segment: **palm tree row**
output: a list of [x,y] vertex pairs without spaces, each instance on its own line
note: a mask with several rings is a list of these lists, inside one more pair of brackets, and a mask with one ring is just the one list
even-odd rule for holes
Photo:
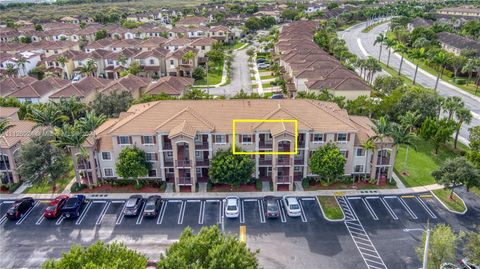
[[357,60],[354,65],[356,68],[360,69],[360,76],[362,76],[362,74],[364,78],[369,84],[373,83],[373,80],[375,73],[379,72],[383,69],[379,63],[376,59],[372,57],[368,57],[367,59],[357,59]]

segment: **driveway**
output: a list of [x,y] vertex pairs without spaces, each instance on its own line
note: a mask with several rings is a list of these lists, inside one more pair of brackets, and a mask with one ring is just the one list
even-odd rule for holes
[[232,75],[230,84],[216,88],[212,88],[208,89],[208,92],[213,95],[224,95],[229,97],[233,96],[237,93],[242,89],[247,93],[251,93],[252,91],[250,78],[250,74],[248,64],[248,56],[246,53],[247,49],[245,47],[244,49],[235,51],[233,53],[232,67],[231,68]]
[[[364,28],[364,24],[359,24],[337,34],[345,40],[350,51],[361,58],[367,58],[369,55],[378,59],[380,45],[373,45],[376,37],[380,33],[385,32],[388,28],[388,23],[376,27],[367,33],[361,33]],[[443,97],[456,96],[460,97],[464,102],[466,107],[471,110],[474,117],[470,125],[463,124],[460,134],[461,139],[465,143],[468,141],[469,135],[468,129],[472,127],[480,125],[480,97],[476,97],[463,91],[457,87],[441,80],[436,91]],[[419,68],[416,81],[422,86],[433,89],[435,85],[436,77]],[[403,62],[401,73],[413,79],[415,69],[415,65],[409,62],[405,61]],[[397,70],[400,63],[400,56],[392,52],[389,66]],[[381,61],[386,64],[388,57],[388,51],[383,47]]]

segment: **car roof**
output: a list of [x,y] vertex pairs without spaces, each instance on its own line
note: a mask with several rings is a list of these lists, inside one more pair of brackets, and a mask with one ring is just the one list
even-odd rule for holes
[[288,197],[285,199],[287,199],[289,203],[297,203],[298,205],[298,202],[296,198],[292,197]]
[[235,198],[231,198],[227,199],[227,205],[235,205],[235,207],[238,203],[238,200]]
[[135,205],[137,202],[139,198],[137,197],[135,197],[131,198],[133,197],[129,198],[126,204],[126,207],[130,207]]
[[153,196],[149,196],[147,200],[161,199],[161,196],[157,195],[151,195]]

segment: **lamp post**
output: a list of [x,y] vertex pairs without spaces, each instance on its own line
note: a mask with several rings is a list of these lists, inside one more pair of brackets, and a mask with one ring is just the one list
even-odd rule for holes
[[426,232],[426,236],[425,245],[423,256],[422,269],[427,269],[428,267],[428,255],[429,243],[430,235],[431,231],[429,227],[429,223],[427,221],[427,228],[425,229],[416,228],[414,229],[409,229],[407,228],[402,230],[405,232],[415,231],[419,231]]

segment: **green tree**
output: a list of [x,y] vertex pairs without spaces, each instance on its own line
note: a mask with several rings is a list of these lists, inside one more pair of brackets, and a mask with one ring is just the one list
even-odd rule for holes
[[460,97],[456,96],[451,96],[446,99],[445,100],[442,105],[443,109],[448,113],[448,118],[449,120],[453,118],[452,117],[459,109],[464,108],[464,103]]
[[90,59],[89,59],[85,65],[81,67],[80,66],[79,72],[84,75],[90,76],[94,76],[94,75],[97,70],[97,65],[94,60]]
[[206,99],[210,99],[213,97],[206,92],[206,91],[199,89],[191,89],[182,96],[181,98],[187,100],[197,100]]
[[[453,231],[450,226],[443,224],[438,224],[431,232],[429,241],[428,258],[428,269],[436,269],[441,268],[441,264],[447,262],[451,262],[455,260],[456,254],[456,248],[458,241],[458,237]],[[425,246],[426,236],[426,232],[424,232],[421,245],[416,249],[417,254],[420,260],[422,260]]]
[[383,46],[383,45],[387,39],[387,38],[384,33],[380,33],[380,34],[376,36],[374,43],[374,45],[379,44],[380,47],[378,59],[380,62]]
[[454,78],[457,78],[458,74],[458,71],[462,69],[462,68],[465,64],[467,62],[467,58],[463,56],[460,56],[452,55],[450,63],[452,68],[454,69]]
[[389,95],[397,88],[403,85],[404,85],[404,83],[402,79],[398,76],[380,75],[378,76],[377,76],[374,82],[374,88],[376,91],[380,91],[381,93],[385,95]]
[[7,62],[5,71],[8,77],[14,77],[16,73],[17,74],[18,74],[18,70],[17,69],[13,64],[9,63],[8,64]]
[[401,75],[401,71],[404,59],[404,55],[408,52],[408,48],[402,43],[400,42],[396,44],[394,48],[394,52],[399,53],[401,57],[400,65],[399,66],[398,75]]
[[208,61],[211,62],[215,63],[215,65],[222,65],[224,61],[225,55],[223,49],[213,49],[208,52],[207,51],[206,57],[208,57]]
[[344,156],[343,156],[338,148],[335,144],[329,142],[325,145],[317,149],[312,155],[309,161],[309,166],[312,172],[320,177],[320,180],[326,180],[329,184],[332,180],[336,180],[344,174],[344,166],[346,161]]
[[205,78],[205,72],[204,68],[203,68],[199,66],[195,68],[192,74],[192,77],[196,80],[201,80]]
[[0,119],[0,135],[3,134],[9,129],[15,126],[14,124],[11,124],[9,119],[7,118],[5,119]]
[[211,227],[202,227],[199,233],[195,235],[190,227],[186,228],[181,235],[178,242],[176,242],[169,247],[164,255],[161,255],[160,260],[156,267],[159,269],[189,268],[220,268],[241,269],[246,268],[253,269],[260,268],[256,255],[259,251],[252,252],[248,249],[245,243],[241,242],[236,238],[230,235],[227,236],[222,233],[216,225]]
[[31,62],[24,57],[20,55],[20,56],[17,57],[16,62],[17,65],[23,72],[22,76],[26,76],[27,74],[26,70],[25,70],[27,62],[28,63],[30,63]]
[[116,91],[111,94],[107,95],[100,92],[93,101],[88,104],[98,115],[104,115],[108,118],[114,117],[118,117],[121,112],[126,112],[133,102],[133,97],[129,91],[122,91],[120,92]]
[[440,119],[427,118],[423,123],[419,131],[420,136],[425,140],[433,143],[435,150],[435,154],[438,154],[438,150],[441,144],[445,144],[449,140],[453,134],[455,129],[455,123],[450,120],[446,119]]
[[456,111],[456,117],[457,121],[455,133],[454,143],[454,147],[456,150],[457,146],[458,138],[461,127],[464,123],[469,124],[470,124],[473,118],[473,116],[468,108],[460,108],[460,109]]
[[52,103],[48,103],[48,104],[35,107],[32,107],[30,111],[27,115],[27,119],[34,121],[37,124],[33,127],[36,128],[41,126],[46,127],[50,127],[61,126],[65,122],[69,120],[68,116],[62,114],[62,112],[55,107]]
[[472,82],[471,81],[472,76],[473,72],[475,72],[477,68],[477,62],[473,59],[469,59],[462,68],[462,73],[468,73],[468,83]]
[[465,185],[468,191],[472,187],[476,187],[480,186],[480,172],[464,157],[457,157],[453,159],[448,159],[436,170],[432,172],[432,175],[436,180],[439,184],[443,184],[445,188],[451,190],[450,199],[453,199],[453,193],[455,188],[459,186]]
[[394,48],[395,47],[397,43],[394,39],[390,38],[387,38],[385,41],[385,45],[388,50],[387,67],[389,67],[389,65],[391,53],[392,48]]
[[407,165],[408,153],[409,147],[413,147],[415,150],[416,148],[415,142],[416,138],[415,134],[411,131],[409,127],[403,125],[397,124],[393,124],[390,131],[390,136],[391,136],[393,140],[393,144],[396,148],[398,151],[398,147],[403,146],[401,145],[406,146],[406,151],[404,163],[405,169],[407,169]]
[[480,264],[480,233],[478,232],[471,232],[467,234],[467,239],[465,247],[465,253],[466,255],[470,260],[472,262],[475,264]]
[[129,75],[129,74],[137,76],[141,71],[142,73],[143,69],[138,61],[133,61],[126,70],[122,71],[121,73],[121,77],[124,77]]
[[42,265],[42,269],[100,269],[104,268],[119,269],[127,268],[136,269],[144,269],[147,265],[147,257],[136,251],[128,249],[124,244],[115,242],[110,244],[106,244],[102,241],[98,241],[90,246],[84,247],[77,245],[72,246],[69,252],[63,254],[62,258],[55,260],[48,260]]
[[95,40],[100,40],[106,38],[108,35],[108,33],[106,29],[102,29],[98,31],[95,34]]
[[95,111],[91,110],[87,112],[85,116],[79,119],[77,123],[81,128],[82,131],[86,133],[90,133],[94,131],[97,128],[104,122],[106,121],[106,119],[105,115],[97,115]]
[[38,24],[35,24],[35,31],[43,31],[43,29],[42,25]]
[[449,64],[450,60],[450,56],[446,53],[442,51],[440,52],[435,54],[432,59],[432,62],[436,64],[440,67],[440,72],[438,73],[434,89],[436,92],[440,78],[443,76],[443,73],[447,64]]
[[425,48],[421,47],[422,48],[415,49],[410,53],[412,58],[416,60],[416,64],[414,76],[413,83],[415,86],[416,80],[418,69],[419,63],[426,57]]
[[55,192],[55,185],[56,181],[66,174],[69,169],[69,163],[66,154],[60,149],[51,144],[50,141],[54,138],[49,135],[43,134],[37,136],[33,136],[31,141],[21,147],[19,162],[23,164],[18,167],[18,172],[21,177],[28,182],[33,183],[43,182],[46,181],[52,185],[52,193]]
[[116,164],[116,170],[119,176],[125,179],[134,179],[138,182],[139,177],[143,177],[148,175],[148,173],[151,168],[151,163],[146,160],[146,154],[143,150],[138,148],[134,146],[135,147],[127,147],[123,148],[119,155],[118,160]]
[[469,129],[470,135],[470,148],[466,155],[466,156],[471,163],[475,165],[479,170],[480,168],[480,126],[476,126]]
[[[238,186],[242,184],[250,182],[252,179],[252,175],[255,170],[255,162],[247,155],[233,154],[233,150],[231,148],[227,150],[218,150],[212,159],[211,164],[209,170],[209,178],[212,183],[219,183],[228,184],[232,186]],[[237,147],[236,151],[241,151],[241,149]]]

